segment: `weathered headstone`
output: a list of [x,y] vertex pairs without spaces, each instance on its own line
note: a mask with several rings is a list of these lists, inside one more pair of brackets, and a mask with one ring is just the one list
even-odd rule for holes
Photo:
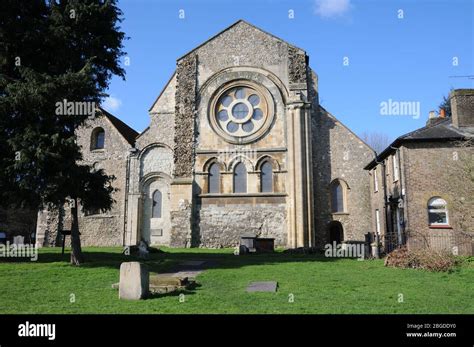
[[133,300],[137,300],[145,298],[149,292],[149,273],[144,264],[137,262],[123,262],[120,267],[120,273],[119,296],[120,299]]
[[251,282],[247,288],[247,292],[275,292],[277,291],[277,287],[278,285],[276,281],[270,281],[266,282]]
[[19,245],[23,245],[24,243],[24,236],[22,236],[18,235],[18,236],[13,237],[13,244]]
[[149,253],[148,249],[148,245],[143,241],[140,241],[138,248],[138,254],[139,258],[144,259],[148,258]]

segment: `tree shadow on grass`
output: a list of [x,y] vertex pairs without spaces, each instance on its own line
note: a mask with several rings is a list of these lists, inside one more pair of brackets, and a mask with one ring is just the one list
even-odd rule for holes
[[[155,272],[159,273],[175,271],[183,271],[197,269],[234,269],[248,266],[306,262],[336,262],[342,260],[347,260],[347,258],[334,258],[326,257],[322,254],[290,254],[279,251],[271,253],[250,254],[236,256],[229,250],[221,253],[211,250],[178,250],[165,251],[161,253],[150,253],[146,260],[135,255],[126,255],[121,253],[120,250],[102,250],[98,248],[91,250],[84,248],[85,262],[79,267],[88,268],[108,267],[110,268],[119,269],[122,262],[137,261],[146,264],[150,272]],[[70,252],[67,249],[64,255],[54,250],[44,249],[40,253],[38,257],[37,263],[47,263],[60,262],[69,263]],[[205,261],[201,266],[184,265],[180,264],[187,261],[199,261]]]

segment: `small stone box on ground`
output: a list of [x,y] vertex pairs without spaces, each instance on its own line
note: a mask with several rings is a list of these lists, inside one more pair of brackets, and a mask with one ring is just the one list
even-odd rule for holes
[[139,300],[144,298],[148,295],[149,291],[149,273],[144,264],[137,262],[125,262],[121,264],[120,269],[119,297],[120,299],[131,300]]

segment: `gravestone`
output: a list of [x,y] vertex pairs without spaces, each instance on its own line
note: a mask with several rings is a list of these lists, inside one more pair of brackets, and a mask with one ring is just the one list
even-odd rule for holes
[[247,288],[247,292],[275,292],[277,291],[277,287],[278,285],[276,281],[269,281],[265,282],[251,282]]
[[142,259],[144,259],[148,258],[149,255],[148,246],[144,241],[140,241],[138,248],[138,257]]
[[120,269],[119,297],[120,299],[133,300],[139,300],[144,298],[148,295],[149,291],[149,273],[144,264],[137,262],[125,262],[121,264]]
[[19,236],[21,235],[13,237],[13,244],[19,245],[23,245],[24,243],[24,236]]

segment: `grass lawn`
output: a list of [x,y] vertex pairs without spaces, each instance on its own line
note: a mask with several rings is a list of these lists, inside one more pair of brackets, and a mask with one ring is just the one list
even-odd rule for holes
[[[134,302],[118,300],[118,291],[111,288],[112,283],[118,282],[120,262],[133,260],[121,254],[121,248],[84,248],[87,263],[78,268],[70,266],[67,261],[69,254],[62,256],[59,248],[41,249],[38,262],[0,262],[0,313],[185,313],[385,313],[474,313],[474,263],[466,263],[452,273],[432,273],[420,270],[385,268],[381,260],[360,261],[349,259],[328,259],[314,255],[289,255],[281,253],[262,255],[234,256],[231,250],[183,249],[165,249],[166,253],[153,255],[146,261],[151,271],[158,272],[165,270],[184,260],[211,260],[215,265],[197,277],[198,288],[185,292],[185,302],[180,302],[178,294],[174,293]],[[279,281],[278,293],[248,293],[244,290],[251,281]],[[399,303],[399,294],[403,295],[404,303]],[[294,298],[294,302],[289,302],[290,293]]]

